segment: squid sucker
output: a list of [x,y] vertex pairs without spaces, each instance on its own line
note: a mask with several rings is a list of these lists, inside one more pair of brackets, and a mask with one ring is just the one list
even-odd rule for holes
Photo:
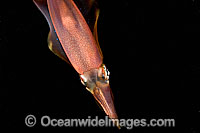
[[[114,105],[112,92],[109,83],[109,71],[103,63],[103,58],[101,50],[99,46],[98,40],[97,29],[97,23],[99,14],[99,10],[96,9],[93,30],[89,27],[85,19],[77,6],[73,0],[32,0],[35,4],[42,13],[46,19],[50,27],[50,31],[48,37],[48,45],[50,50],[59,57],[73,66],[75,70],[79,73],[81,81],[88,91],[91,92],[94,97],[98,102],[101,106],[105,112],[115,123],[119,127],[119,122],[115,120],[119,119],[116,113]],[[91,0],[86,1],[90,1],[91,5]]]

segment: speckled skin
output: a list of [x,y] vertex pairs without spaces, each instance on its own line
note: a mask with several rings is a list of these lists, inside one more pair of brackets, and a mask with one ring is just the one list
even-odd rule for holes
[[[112,92],[109,85],[109,76],[108,71],[105,66],[102,62],[103,58],[100,49],[98,45],[98,40],[96,43],[97,38],[94,38],[85,20],[80,12],[72,0],[33,0],[36,5],[40,10],[48,21],[50,29],[49,39],[50,49],[57,55],[61,58],[62,56],[68,63],[68,58],[72,65],[79,74],[82,82],[86,87],[87,90],[91,92],[94,97],[102,107],[105,112],[108,116],[114,120],[118,118],[115,109],[113,99]],[[114,123],[120,128],[118,122]]]
[[97,46],[96,42],[86,22],[82,15],[72,0],[47,0],[47,3],[51,19],[56,32],[58,37],[65,52],[70,62],[75,69],[79,74],[83,74],[85,72],[95,68],[99,68],[102,63],[102,58],[100,51]]

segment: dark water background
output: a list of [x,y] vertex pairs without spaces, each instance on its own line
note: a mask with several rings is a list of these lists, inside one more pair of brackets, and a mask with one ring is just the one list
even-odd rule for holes
[[[133,119],[171,118],[176,120],[176,127],[154,127],[148,128],[136,127],[131,130],[122,129],[120,132],[178,132],[199,133],[200,115],[199,93],[200,85],[200,15],[200,0],[184,0],[180,1],[176,0],[159,1],[105,0],[100,0],[99,5],[101,10],[98,25],[99,42],[104,56],[104,62],[111,73],[110,78],[110,84],[114,94],[116,108],[119,118]],[[118,132],[118,128],[82,128],[69,128],[49,127],[45,128],[38,125],[32,128],[28,128],[24,123],[24,119],[28,114],[32,114],[39,118],[45,115],[48,115],[53,118],[88,118],[88,116],[104,118],[105,114],[97,105],[93,97],[80,82],[79,76],[73,68],[50,52],[47,46],[47,37],[49,29],[46,21],[34,4],[30,1],[7,1],[5,2],[0,2],[0,104],[0,112],[1,128],[6,127],[7,130],[12,129],[21,131],[24,129],[28,131],[41,129],[45,131],[52,130],[56,131],[61,130],[67,131],[71,130],[85,132],[95,131],[104,132]]]

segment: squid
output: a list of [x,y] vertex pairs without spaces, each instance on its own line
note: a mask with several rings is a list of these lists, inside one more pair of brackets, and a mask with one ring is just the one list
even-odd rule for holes
[[[95,10],[95,17],[93,25],[93,29],[89,27],[86,21],[81,12],[73,0],[33,0],[34,3],[42,13],[46,19],[50,28],[50,31],[48,37],[48,46],[51,51],[56,55],[65,61],[72,65],[72,66],[77,72],[80,76],[81,81],[88,91],[93,95],[96,100],[101,106],[110,119],[114,120],[119,120],[114,106],[113,97],[112,91],[109,84],[109,77],[110,73],[103,62],[103,57],[102,52],[99,45],[97,31],[97,23],[99,15],[99,10]],[[87,0],[88,4],[92,4],[93,0]],[[119,127],[117,121],[114,122]]]

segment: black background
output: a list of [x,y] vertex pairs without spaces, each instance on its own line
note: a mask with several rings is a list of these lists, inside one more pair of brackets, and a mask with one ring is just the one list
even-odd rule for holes
[[[104,62],[111,73],[110,79],[110,83],[115,99],[115,105],[119,118],[147,119],[160,118],[172,118],[176,120],[176,127],[152,127],[145,128],[139,127],[135,127],[131,130],[122,129],[121,132],[174,132],[172,131],[180,132],[199,133],[200,115],[199,93],[200,85],[200,46],[200,1],[196,0],[184,0],[180,1],[176,0],[160,1],[102,0],[98,2],[101,10],[98,26],[99,41],[104,57]],[[73,68],[53,54],[47,47],[47,37],[49,29],[46,21],[32,1],[26,1],[8,1],[0,4],[0,111],[1,129],[4,127],[17,130],[19,129],[34,130],[40,128],[45,131],[52,130],[56,131],[61,130],[67,131],[72,130],[86,132],[92,131],[109,132],[117,132],[118,128],[102,128],[98,127],[88,128],[65,128],[41,127],[39,124],[32,128],[28,128],[24,123],[24,119],[28,114],[32,114],[39,118],[44,115],[48,115],[53,118],[87,118],[88,116],[104,118],[105,114],[97,105],[93,97],[80,82],[78,74]]]

